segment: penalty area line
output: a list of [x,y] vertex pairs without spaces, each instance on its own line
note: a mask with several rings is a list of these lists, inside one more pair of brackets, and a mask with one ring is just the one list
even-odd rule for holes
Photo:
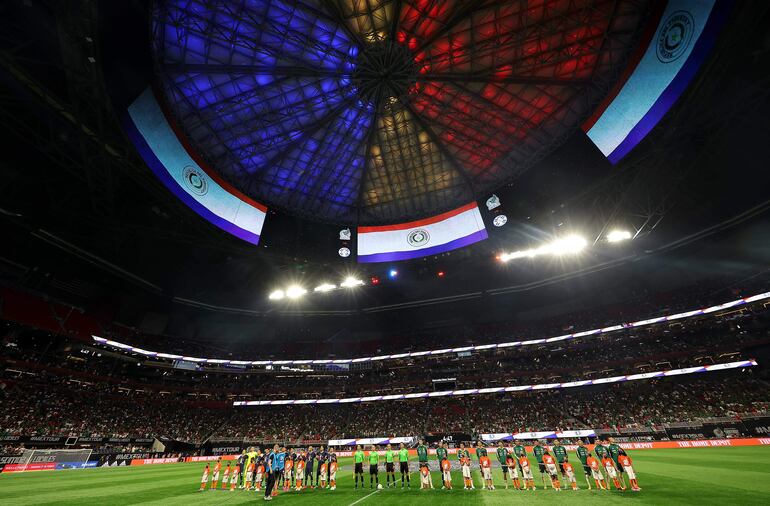
[[373,495],[378,493],[379,491],[380,490],[375,490],[367,495],[349,504],[351,505],[348,506],[352,506],[361,502],[365,500]]

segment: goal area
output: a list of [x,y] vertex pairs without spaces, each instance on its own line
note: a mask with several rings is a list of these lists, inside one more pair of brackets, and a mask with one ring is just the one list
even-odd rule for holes
[[19,470],[20,472],[36,470],[51,469],[81,469],[87,467],[89,459],[92,453],[92,449],[28,449],[24,451],[20,460]]

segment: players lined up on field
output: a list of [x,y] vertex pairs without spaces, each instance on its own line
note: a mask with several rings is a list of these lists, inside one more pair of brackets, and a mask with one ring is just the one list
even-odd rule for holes
[[[323,488],[336,489],[337,457],[332,448],[328,452],[322,445],[317,452],[312,446],[305,450],[287,450],[276,445],[272,451],[251,448],[243,453],[233,467],[229,462],[223,472],[222,489],[231,489],[261,490],[265,481],[265,499],[269,500],[278,493],[275,484],[283,484],[283,491],[300,491],[306,488]],[[626,476],[632,492],[640,490],[631,459],[621,447],[609,438],[597,441],[592,453],[581,441],[576,450],[576,456],[583,469],[587,488],[592,490],[592,480],[597,489],[609,490],[611,481],[616,490],[627,490]],[[556,440],[550,449],[536,440],[532,450],[544,489],[551,488],[558,491],[568,487],[578,491],[577,474],[569,458],[566,447]],[[499,441],[496,452],[506,490],[511,485],[518,490],[536,490],[531,463],[525,445],[506,446]],[[492,462],[484,445],[480,440],[473,453],[462,443],[457,452],[457,460],[461,469],[465,490],[475,489],[472,473],[472,455],[476,455],[477,465],[483,479],[483,489],[495,490],[492,474]],[[403,442],[396,451],[390,443],[383,454],[387,488],[398,486],[394,464],[399,463],[401,487],[411,488],[409,453]],[[355,488],[365,488],[364,462],[368,460],[370,488],[383,488],[379,481],[380,454],[374,445],[366,454],[360,444],[353,453]],[[428,461],[428,449],[423,440],[416,448],[421,489],[434,489]],[[452,465],[447,447],[441,441],[435,451],[442,476],[442,489],[452,489]],[[220,458],[214,466],[211,489],[217,490],[222,463]],[[206,465],[201,483],[201,491],[205,490],[208,483],[210,467]]]
[[[597,489],[609,490],[611,480],[616,490],[627,490],[626,476],[632,491],[640,491],[631,459],[622,448],[610,438],[606,441],[598,440],[593,453],[581,442],[576,449],[577,458],[583,469],[588,490],[592,489],[592,479]],[[544,489],[551,488],[558,491],[569,486],[574,490],[579,490],[576,472],[568,456],[566,448],[557,439],[550,449],[536,440],[532,452],[538,467]],[[501,468],[506,489],[510,488],[508,479],[515,490],[536,490],[532,468],[525,446],[519,443],[514,446],[504,446],[503,442],[499,442],[496,450],[497,458]],[[475,449],[477,464],[483,480],[483,487],[488,490],[495,490],[492,474],[492,462],[483,443],[479,441]],[[464,490],[476,489],[471,473],[472,465],[472,452],[461,443],[457,453],[464,483]],[[440,442],[436,452],[442,474],[442,489],[452,489],[451,466],[447,448]],[[421,479],[421,488],[433,488],[428,462],[428,450],[422,440],[417,448],[417,453]]]
[[210,472],[212,476],[210,490],[218,490],[220,474],[222,472],[222,482],[221,489],[233,491],[240,489],[260,491],[264,488],[264,500],[271,500],[278,492],[278,487],[282,487],[285,492],[293,490],[298,492],[306,488],[328,488],[335,491],[338,466],[337,455],[331,447],[328,451],[322,445],[317,452],[311,445],[306,449],[289,449],[275,445],[272,450],[251,447],[243,452],[232,466],[229,461],[223,471],[221,458],[217,459],[212,472],[208,463],[204,469],[199,491],[206,490]]

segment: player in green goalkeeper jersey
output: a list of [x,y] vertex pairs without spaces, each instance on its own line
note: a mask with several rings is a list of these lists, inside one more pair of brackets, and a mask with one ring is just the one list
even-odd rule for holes
[[508,450],[504,446],[503,442],[499,440],[498,445],[496,450],[497,458],[501,466],[503,477],[505,484],[505,488],[508,489],[508,467],[507,462],[509,454]]
[[558,465],[562,479],[561,482],[562,488],[566,488],[568,485],[568,481],[565,474],[564,463],[567,461],[568,457],[566,448],[562,445],[558,439],[554,440],[554,444],[552,448],[553,453]]
[[356,490],[358,487],[359,475],[361,482],[361,487],[364,488],[363,463],[365,455],[362,449],[361,445],[358,445],[354,454],[354,464],[355,486]]
[[408,459],[408,451],[406,448],[404,443],[401,443],[399,448],[398,457],[400,466],[401,480],[401,488],[404,489],[404,482],[406,478],[407,487],[411,489],[410,482]]
[[587,462],[588,457],[590,454],[588,449],[581,440],[576,451],[578,458],[582,465],[585,477],[589,490],[591,490],[591,469]]
[[545,465],[543,461],[543,456],[545,451],[544,447],[540,445],[540,441],[536,439],[533,448],[533,454],[537,462],[543,485],[545,491],[548,487],[546,481],[546,470]]
[[379,486],[378,468],[379,460],[379,455],[376,448],[373,444],[370,448],[369,457],[368,455],[369,464],[370,484],[370,488],[373,488],[375,484]]
[[[389,489],[391,486],[395,487],[396,483],[395,474],[394,463],[394,459],[395,453],[392,449],[391,443],[386,446],[385,456],[386,476],[387,485]],[[391,484],[391,477],[392,478],[392,486]]]

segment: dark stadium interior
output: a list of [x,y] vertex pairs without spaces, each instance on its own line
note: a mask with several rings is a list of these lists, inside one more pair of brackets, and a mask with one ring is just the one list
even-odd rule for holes
[[[593,429],[634,441],[673,438],[681,426],[711,438],[710,419],[728,425],[770,415],[770,298],[678,320],[526,346],[352,363],[348,367],[195,365],[182,369],[173,362],[95,343],[93,335],[155,352],[233,361],[346,359],[547,338],[699,309],[770,291],[770,179],[766,152],[770,125],[770,3],[737,1],[712,53],[676,104],[630,154],[613,166],[574,121],[559,123],[559,141],[532,148],[537,154],[515,169],[494,165],[487,180],[454,182],[450,192],[410,190],[383,208],[362,199],[338,215],[318,187],[313,206],[271,191],[281,182],[261,180],[252,197],[270,203],[259,245],[250,244],[213,226],[172,195],[146,166],[121,126],[125,109],[150,82],[170,94],[173,82],[158,63],[151,24],[155,2],[140,0],[114,2],[9,0],[0,4],[0,129],[4,138],[0,169],[0,454],[20,452],[12,436],[92,437],[105,450],[148,446],[155,437],[177,442],[187,451],[204,452],[203,444],[213,439],[313,444],[336,438],[462,433],[467,434]],[[442,213],[470,201],[479,201],[490,238],[457,250],[401,262],[369,264],[338,256],[340,228],[405,222]],[[463,397],[320,405],[234,406],[233,401],[341,398],[572,382],[753,360],[755,367],[578,387],[484,394]],[[661,2],[617,2],[629,6],[631,22],[611,66],[578,89],[592,109],[614,84],[640,36],[639,30]],[[584,234],[591,246],[578,256],[499,261],[502,252],[529,248],[574,230]],[[349,277],[364,279],[364,287],[312,294],[312,286]],[[494,227],[483,203],[493,192],[500,198],[509,222]],[[309,287],[311,292],[299,300],[269,300],[269,292],[293,284]],[[603,235],[619,223],[638,232],[632,241],[607,245]]]

